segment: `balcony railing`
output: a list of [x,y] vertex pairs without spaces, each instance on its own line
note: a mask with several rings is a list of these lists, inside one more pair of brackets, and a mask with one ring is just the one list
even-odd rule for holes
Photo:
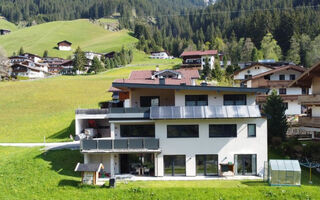
[[89,115],[93,114],[91,115],[98,114],[108,114],[108,109],[77,109],[76,112],[76,114],[85,114]]
[[149,113],[150,111],[150,107],[132,107],[130,108],[111,108],[109,109],[109,113]]
[[299,117],[299,124],[300,126],[311,127],[316,128],[320,128],[320,117]]
[[316,95],[310,95],[300,96],[298,99],[298,103],[304,105],[320,105],[320,95],[318,94]]
[[130,151],[159,151],[159,139],[153,138],[146,138],[142,139],[109,139],[87,140],[82,140],[80,144],[80,147],[81,151],[87,151],[100,152],[98,151],[105,152],[115,152],[120,151],[118,152],[125,151],[123,152]]

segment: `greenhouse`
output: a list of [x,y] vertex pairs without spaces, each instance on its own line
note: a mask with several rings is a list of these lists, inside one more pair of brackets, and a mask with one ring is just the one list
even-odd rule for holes
[[272,186],[300,186],[301,184],[301,169],[299,163],[299,161],[295,160],[270,160],[269,163],[269,184]]

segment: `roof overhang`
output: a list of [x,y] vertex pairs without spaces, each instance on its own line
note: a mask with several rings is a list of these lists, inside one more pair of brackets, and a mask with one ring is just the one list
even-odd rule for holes
[[251,93],[268,93],[270,89],[264,88],[256,88],[236,87],[230,87],[210,86],[202,86],[182,85],[172,85],[162,84],[164,85],[158,84],[152,84],[132,83],[127,83],[113,82],[111,87],[122,88],[138,88],[159,89],[163,89],[184,90],[190,90],[207,91],[226,92],[230,92]]

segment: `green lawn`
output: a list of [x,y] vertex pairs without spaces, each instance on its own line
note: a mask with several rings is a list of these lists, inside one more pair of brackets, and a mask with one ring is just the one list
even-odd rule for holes
[[[105,101],[111,99],[111,94],[107,92],[113,80],[120,78],[127,78],[132,70],[155,69],[155,65],[145,65],[141,66],[137,64],[137,66],[126,67],[112,70],[97,75],[79,76],[63,76],[33,81],[0,82],[0,142],[43,142],[45,136],[47,142],[62,141],[69,141],[69,134],[74,134],[74,118],[75,109],[80,108],[98,108],[98,102]],[[163,69],[172,68],[173,64],[161,63],[160,68]],[[143,55],[143,53],[135,51],[135,54]],[[135,63],[140,63],[137,60]]]
[[[13,32],[14,31],[18,30],[17,26],[14,24],[3,19],[0,19],[0,29],[8,29]],[[1,35],[0,37],[2,37]]]
[[261,199],[320,199],[320,193],[319,182],[315,185],[311,186],[306,183],[301,187],[271,187],[261,181],[222,181],[218,180],[202,181],[163,181],[141,182],[117,182],[117,186],[114,190],[104,187],[92,187],[80,185],[80,174],[73,172],[74,168],[77,162],[83,162],[83,158],[79,151],[64,150],[43,152],[36,148],[28,148],[0,147],[0,199],[66,199],[70,200],[75,199],[114,199],[164,199],[168,200],[173,199],[252,199],[256,200]]
[[67,40],[73,43],[72,47],[74,51],[79,45],[83,50],[88,51],[101,52],[99,53],[108,52],[114,50],[120,50],[122,46],[130,48],[133,47],[138,40],[131,36],[130,36],[128,31],[124,30],[117,32],[113,32],[105,30],[100,26],[89,22],[87,19],[79,19],[81,20],[67,21],[58,21],[46,23],[30,27],[20,29],[6,36],[0,37],[0,45],[6,50],[8,55],[18,51],[21,46],[24,48],[25,52],[29,52],[39,54],[41,57],[45,49],[49,51],[49,56],[55,56],[67,58],[69,56],[73,54],[73,51],[60,51],[56,49],[58,41]]

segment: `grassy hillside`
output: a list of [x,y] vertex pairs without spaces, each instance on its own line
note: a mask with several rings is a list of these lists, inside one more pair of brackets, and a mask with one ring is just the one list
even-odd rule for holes
[[25,51],[42,55],[45,49],[49,51],[49,56],[57,56],[66,58],[72,54],[72,51],[68,52],[56,50],[57,42],[64,40],[67,40],[73,43],[72,47],[74,51],[79,46],[84,50],[88,51],[103,52],[107,52],[113,50],[119,50],[122,46],[131,47],[138,40],[129,35],[128,31],[124,30],[116,32],[107,31],[100,26],[89,22],[86,18],[80,20],[68,21],[59,21],[42,24],[26,28],[20,29],[8,35],[0,37],[0,45],[6,50],[8,55],[18,51],[21,46],[23,47]]
[[[314,185],[310,186],[303,178],[303,186],[299,187],[271,187],[260,181],[222,181],[218,180],[204,181],[174,181],[130,182],[129,183],[117,182],[117,187],[113,189],[84,186],[80,186],[80,174],[73,171],[77,162],[83,162],[83,158],[79,151],[64,150],[43,152],[36,148],[26,148],[0,147],[0,199],[53,199],[57,200],[62,199],[66,199],[70,200],[75,199],[110,199],[114,200],[121,199],[163,199],[167,200],[176,199],[224,199],[251,200],[270,199],[274,200],[303,199],[320,199],[319,182],[319,175],[314,174]],[[307,177],[309,172],[303,171],[302,177]]]
[[[111,95],[107,92],[113,80],[119,78],[127,78],[132,70],[151,69],[155,69],[155,65],[146,63],[144,54],[134,50],[135,55],[133,65],[129,67],[114,69],[104,73],[96,75],[80,76],[63,76],[33,81],[4,82],[0,82],[0,142],[42,142],[45,136],[48,142],[69,140],[69,135],[74,133],[74,117],[75,109],[80,108],[98,108],[98,102],[112,99]],[[172,68],[179,60],[163,60],[159,63],[161,69]],[[148,60],[152,63],[158,62],[157,60]]]
[[3,19],[0,19],[0,29],[7,29],[13,31],[14,31],[18,30],[17,26],[14,24]]

